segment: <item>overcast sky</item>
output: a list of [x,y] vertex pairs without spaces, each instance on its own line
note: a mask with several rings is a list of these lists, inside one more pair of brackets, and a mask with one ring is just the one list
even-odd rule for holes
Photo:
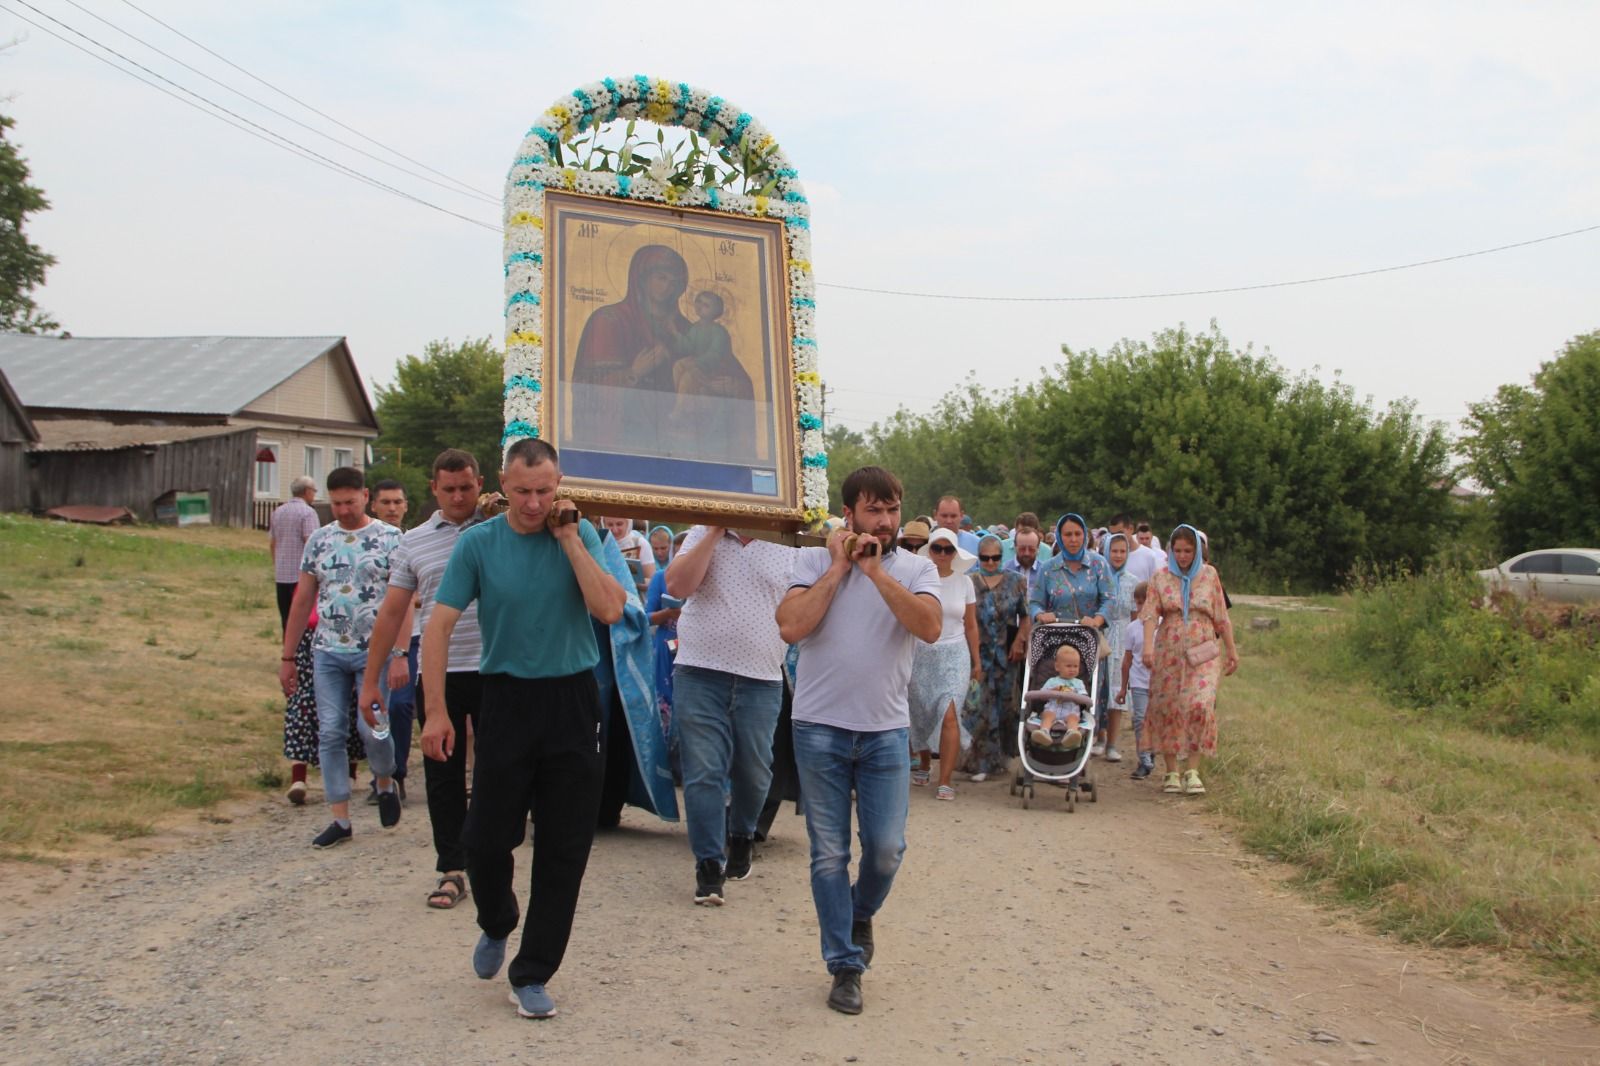
[[[1286,281],[1442,257],[1600,224],[1600,4],[1165,4],[1123,5],[885,2],[716,5],[136,0],[140,6],[238,65],[359,131],[488,195],[484,200],[433,186],[342,148],[236,97],[121,34],[109,22],[319,129],[391,158],[200,51],[121,0],[27,0],[38,9],[247,117],[423,199],[493,225],[506,169],[526,128],[559,94],[588,81],[638,72],[692,82],[743,106],[777,134],[811,197],[817,282],[981,296],[1116,296]],[[75,335],[346,334],[370,386],[430,339],[502,334],[502,256],[498,234],[332,173],[201,114],[0,11],[0,34],[22,40],[0,56],[0,86],[34,176],[54,207],[30,222],[31,237],[59,258],[39,301]],[[1201,297],[1027,304],[911,299],[821,288],[818,347],[834,418],[859,429],[903,404],[921,410],[972,371],[996,388],[1041,375],[1066,344],[1081,350],[1214,319],[1236,346],[1267,350],[1290,370],[1343,379],[1380,403],[1409,396],[1423,413],[1451,423],[1502,383],[1523,382],[1571,336],[1600,327],[1600,231],[1463,261],[1317,285]],[[68,34],[16,0],[0,5]]]

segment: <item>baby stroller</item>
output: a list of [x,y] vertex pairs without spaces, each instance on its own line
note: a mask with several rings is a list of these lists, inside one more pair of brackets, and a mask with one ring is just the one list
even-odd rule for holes
[[1084,681],[1088,692],[1085,721],[1090,721],[1098,694],[1097,659],[1099,640],[1095,628],[1073,623],[1052,623],[1034,627],[1031,631],[1023,678],[1023,698],[1018,725],[1019,766],[1011,787],[1011,795],[1021,795],[1023,808],[1028,808],[1034,796],[1036,780],[1064,784],[1066,809],[1074,812],[1081,792],[1089,802],[1098,802],[1098,790],[1087,767],[1098,723],[1083,729],[1080,741],[1070,749],[1040,746],[1033,741],[1027,721],[1031,709],[1038,709],[1042,703],[1026,699],[1026,693],[1040,689],[1047,678],[1054,675],[1054,659],[1058,649],[1068,643],[1078,651],[1080,662],[1079,678]]

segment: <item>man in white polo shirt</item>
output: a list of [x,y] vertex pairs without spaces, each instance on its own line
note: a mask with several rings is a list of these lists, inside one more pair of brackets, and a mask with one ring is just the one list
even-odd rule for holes
[[[410,640],[419,639],[431,615],[436,592],[460,533],[478,518],[476,507],[483,484],[476,459],[468,452],[448,448],[434,459],[429,485],[439,509],[404,535],[392,558],[388,589],[375,622],[369,653],[369,666],[360,699],[365,706],[381,698],[375,679],[383,659],[395,645],[408,607],[414,596],[417,604]],[[461,835],[467,809],[465,743],[457,743],[442,760],[435,757],[424,758],[426,793],[439,877],[426,902],[435,909],[452,909],[466,894],[466,859]],[[465,739],[467,722],[477,723],[481,686],[479,667],[482,647],[475,603],[467,607],[450,635],[444,701],[457,737]],[[426,733],[426,700],[419,682],[416,689],[416,710]]]
[[[857,540],[850,548],[845,530],[835,531],[826,547],[800,551],[791,587],[776,612],[781,637],[801,647],[793,709],[795,755],[810,842],[812,892],[820,928],[823,958],[833,979],[827,1005],[845,1014],[862,1011],[861,976],[874,955],[872,919],[886,899],[904,851],[909,780],[907,691],[915,645],[937,641],[942,626],[938,573],[932,562],[895,547],[903,493],[899,480],[881,467],[863,467],[845,478],[841,495]],[[852,886],[849,877],[852,792],[861,843],[858,880]]]
[[[718,906],[723,902],[724,880],[742,880],[750,874],[753,833],[771,782],[772,743],[783,695],[782,667],[786,651],[774,615],[789,586],[797,549],[757,540],[717,526],[695,526],[665,573],[666,593],[684,601],[677,625],[678,648],[672,677],[674,721],[678,732],[688,836],[696,864],[695,904]],[[725,802],[724,785],[731,783],[731,802]]]

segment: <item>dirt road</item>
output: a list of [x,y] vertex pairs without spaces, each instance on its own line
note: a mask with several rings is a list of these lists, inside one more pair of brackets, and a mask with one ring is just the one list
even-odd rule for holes
[[[373,808],[358,809],[354,843],[324,854],[306,846],[325,820],[322,810],[264,803],[153,856],[69,870],[12,866],[0,875],[0,1062],[14,1063],[612,1063],[923,1063],[1600,1063],[1600,1028],[1580,1007],[1508,992],[1492,979],[1457,976],[1462,960],[1389,943],[1321,913],[1278,884],[1280,873],[1245,856],[1205,813],[1204,805],[1105,773],[1104,802],[1064,814],[1056,790],[1041,789],[1041,805],[1023,812],[1002,782],[963,785],[953,805],[914,789],[906,862],[877,927],[877,961],[864,982],[867,1012],[853,1019],[829,1011],[809,892],[803,824],[785,810],[748,881],[731,885],[725,908],[694,908],[692,868],[682,830],[628,810],[623,829],[596,842],[567,963],[552,986],[561,1016],[538,1024],[516,1018],[503,980],[476,981],[468,966],[476,931],[470,904],[446,913],[422,908],[433,865],[423,804],[414,801],[397,831],[381,833]],[[518,855],[519,883],[525,893],[526,850]]]

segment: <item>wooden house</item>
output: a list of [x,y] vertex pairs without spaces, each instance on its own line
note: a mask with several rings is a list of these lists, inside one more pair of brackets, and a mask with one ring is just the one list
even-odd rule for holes
[[327,472],[341,465],[366,466],[368,444],[379,434],[376,416],[344,337],[279,337],[91,338],[0,335],[0,370],[9,379],[37,434],[28,451],[26,508],[37,512],[68,504],[124,505],[142,520],[154,520],[156,499],[172,491],[209,493],[213,523],[264,527],[275,507],[288,499],[289,484],[302,473],[316,479],[321,497]]

